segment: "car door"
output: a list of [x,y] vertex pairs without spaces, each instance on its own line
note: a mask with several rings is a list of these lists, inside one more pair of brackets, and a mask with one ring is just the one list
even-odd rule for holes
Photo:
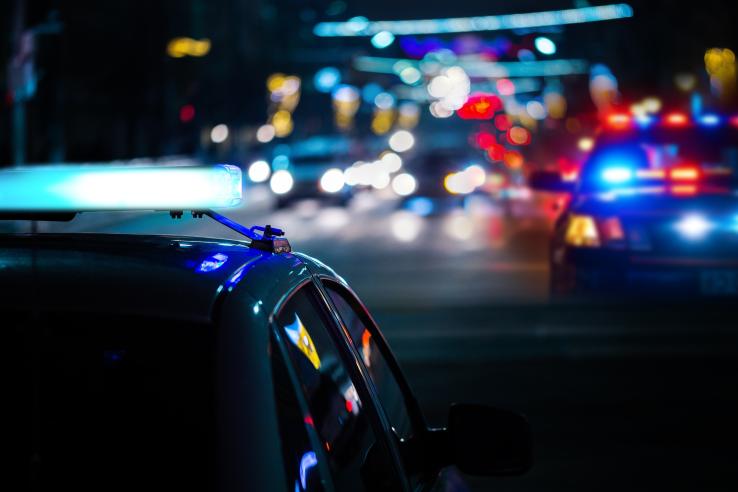
[[333,488],[338,491],[406,490],[407,486],[396,449],[388,439],[388,434],[371,391],[357,366],[358,362],[350,345],[345,339],[333,319],[323,296],[311,281],[295,290],[279,309],[274,318],[274,332],[280,346],[286,355],[285,359],[290,368],[293,382],[306,423],[317,438],[320,448],[315,457],[326,461]]

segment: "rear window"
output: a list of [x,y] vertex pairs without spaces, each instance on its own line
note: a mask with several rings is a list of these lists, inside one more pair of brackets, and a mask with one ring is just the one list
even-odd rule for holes
[[12,413],[3,436],[11,442],[6,444],[14,453],[11,480],[17,485],[36,484],[30,488],[57,489],[66,485],[76,490],[127,489],[211,489],[214,425],[212,383],[213,370],[211,330],[206,326],[145,319],[84,318],[56,315],[35,316],[27,313],[4,313],[5,336],[3,360],[8,363],[9,391],[2,400]]

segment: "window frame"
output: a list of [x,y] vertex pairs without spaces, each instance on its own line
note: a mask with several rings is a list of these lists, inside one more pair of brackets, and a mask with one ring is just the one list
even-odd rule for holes
[[[377,440],[382,440],[389,451],[396,474],[403,490],[411,490],[397,444],[392,438],[393,433],[369,377],[365,372],[352,343],[346,336],[343,325],[336,316],[335,310],[321,283],[315,276],[311,277],[296,285],[276,304],[268,320],[269,329],[275,336],[275,341],[278,345],[301,409],[306,415],[311,413],[304,394],[299,376],[290,358],[284,337],[281,332],[283,328],[277,320],[283,310],[297,293],[304,289],[313,290],[307,294],[313,295],[322,307],[320,315],[326,323],[325,328],[347,370],[348,374],[362,401],[369,402],[367,414],[373,431]],[[321,475],[327,474],[329,490],[335,490],[332,474],[328,466],[328,459],[315,428],[307,428],[312,443],[314,438],[318,446],[319,460]]]
[[[385,359],[402,393],[413,427],[419,433],[427,431],[428,427],[420,406],[396,358],[378,325],[364,304],[350,287],[327,275],[318,276],[321,289],[325,290],[324,294],[329,301],[332,312],[336,322],[340,325],[343,336],[350,345],[353,353],[359,362],[362,370],[375,395],[378,394],[370,375],[361,360],[361,355],[353,342],[346,326],[328,291],[329,287],[348,295],[344,296],[351,308],[360,318],[376,342],[382,355]],[[385,413],[384,408],[379,401],[383,413]]]
[[[310,415],[310,411],[304,394],[300,387],[299,378],[292,363],[283,337],[280,331],[279,325],[275,322],[269,321],[269,327],[270,351],[269,349],[270,364],[273,368],[274,363],[283,364],[288,377],[288,383],[298,404],[300,411],[303,415]],[[303,425],[306,431],[310,445],[318,458],[318,468],[324,488],[325,492],[334,492],[335,488],[332,475],[328,464],[328,458],[315,428],[303,422]],[[279,351],[279,360],[274,360],[273,350]],[[284,441],[280,435],[280,447],[284,446]],[[284,459],[281,455],[279,459]]]

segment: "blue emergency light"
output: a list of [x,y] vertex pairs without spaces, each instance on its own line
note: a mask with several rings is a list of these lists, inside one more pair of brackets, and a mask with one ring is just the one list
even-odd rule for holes
[[623,184],[632,180],[634,176],[633,168],[622,165],[612,165],[604,168],[601,175],[602,179],[609,184]]
[[240,204],[242,196],[241,173],[239,168],[231,165],[197,166],[133,166],[78,165],[74,166],[42,166],[14,168],[0,171],[0,212],[70,212],[136,210],[204,210],[230,207]]

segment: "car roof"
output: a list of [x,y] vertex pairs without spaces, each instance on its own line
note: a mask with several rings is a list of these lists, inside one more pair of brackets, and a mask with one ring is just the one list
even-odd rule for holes
[[[249,294],[258,298],[263,290],[265,297],[274,297],[274,284],[280,283],[280,276],[289,276],[295,261],[303,261],[294,255],[279,255],[248,247],[247,243],[239,241],[179,236],[74,233],[70,234],[0,234],[0,308],[32,309],[58,311],[93,312],[211,322],[217,301],[232,284],[248,282],[249,266],[256,263],[267,264],[269,276],[259,275],[260,285],[249,285]],[[286,256],[293,261],[284,261]]]

